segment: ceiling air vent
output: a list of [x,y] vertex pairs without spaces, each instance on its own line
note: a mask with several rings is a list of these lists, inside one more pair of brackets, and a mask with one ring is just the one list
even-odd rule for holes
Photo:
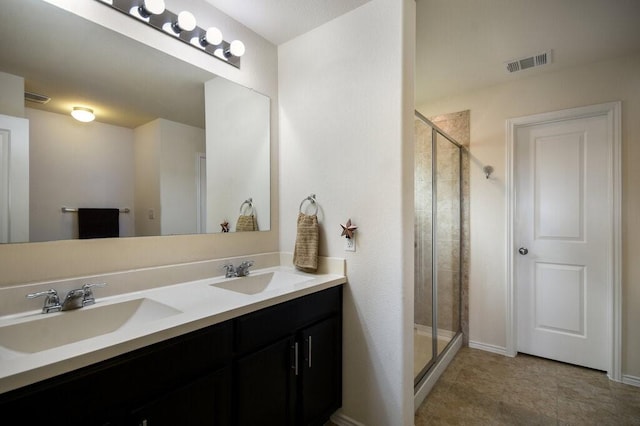
[[43,95],[31,92],[24,92],[24,97],[26,101],[32,102],[40,104],[44,104],[48,103],[51,99],[50,97]]
[[534,55],[522,58],[512,60],[505,62],[506,67],[508,72],[512,73],[518,71],[539,66],[545,65],[551,62],[551,51],[546,51],[541,53]]

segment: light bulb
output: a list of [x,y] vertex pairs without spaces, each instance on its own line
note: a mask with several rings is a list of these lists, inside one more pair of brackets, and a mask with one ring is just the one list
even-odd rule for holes
[[164,0],[144,0],[143,4],[137,9],[142,17],[146,18],[152,15],[158,15],[162,14],[165,10],[165,5]]
[[244,43],[238,40],[235,40],[231,42],[229,51],[233,56],[240,57],[245,53],[245,48]]
[[195,29],[196,25],[196,20],[195,16],[191,13],[187,11],[183,11],[178,14],[178,18],[176,22],[172,26],[175,32],[179,33],[182,31],[191,31]]
[[95,116],[91,108],[81,107],[73,107],[71,114],[73,118],[79,121],[84,122],[90,122],[94,120]]
[[200,43],[204,48],[208,45],[219,45],[223,41],[223,37],[221,32],[218,28],[214,27],[210,27],[206,32],[205,36],[200,39]]

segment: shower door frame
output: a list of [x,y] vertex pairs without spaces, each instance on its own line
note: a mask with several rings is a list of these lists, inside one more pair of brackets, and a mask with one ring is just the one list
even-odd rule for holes
[[[432,303],[432,354],[431,358],[414,379],[414,387],[418,386],[429,374],[433,368],[447,352],[449,348],[455,341],[462,331],[462,247],[462,227],[464,219],[464,211],[462,207],[463,187],[462,171],[463,173],[462,151],[467,149],[427,118],[415,110],[415,116],[431,128],[431,158],[432,190],[431,199],[432,219],[431,223],[432,245],[431,261],[432,265],[431,297]],[[458,148],[458,193],[459,211],[458,224],[459,228],[458,247],[458,313],[457,330],[440,354],[438,352],[438,294],[437,290],[438,278],[437,266],[438,254],[438,245],[433,241],[437,241],[437,210],[438,206],[437,199],[437,148],[438,134]]]

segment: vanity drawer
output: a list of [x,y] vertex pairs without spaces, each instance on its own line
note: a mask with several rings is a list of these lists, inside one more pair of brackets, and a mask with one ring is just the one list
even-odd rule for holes
[[246,315],[235,320],[235,341],[236,353],[240,354],[258,349],[268,344],[293,333],[303,327],[326,317],[340,313],[342,301],[342,286],[338,286],[286,302]]

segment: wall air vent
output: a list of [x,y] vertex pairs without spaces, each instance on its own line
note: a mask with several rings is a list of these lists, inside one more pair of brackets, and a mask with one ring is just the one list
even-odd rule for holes
[[522,70],[544,65],[551,63],[551,50],[530,56],[512,60],[505,62],[506,70],[511,73]]
[[48,103],[51,99],[50,97],[43,95],[31,92],[24,92],[24,97],[26,101],[32,102],[40,104],[44,104]]

